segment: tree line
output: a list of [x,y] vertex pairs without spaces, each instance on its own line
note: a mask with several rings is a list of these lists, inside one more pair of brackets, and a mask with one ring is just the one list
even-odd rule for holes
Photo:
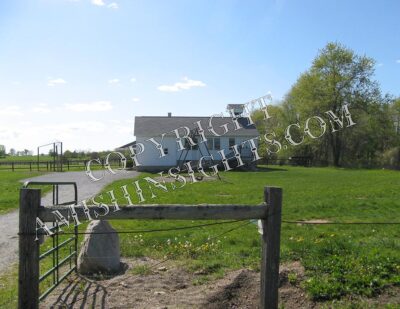
[[[337,131],[327,129],[325,134],[319,138],[310,138],[306,136],[299,130],[293,133],[300,139],[305,138],[302,143],[294,147],[284,147],[279,151],[271,144],[266,143],[260,146],[262,156],[267,159],[275,159],[293,157],[311,157],[314,165],[327,165],[353,167],[379,167],[400,168],[400,98],[396,98],[388,94],[382,94],[379,84],[374,78],[375,62],[372,58],[362,55],[358,55],[353,51],[337,42],[327,44],[318,54],[307,71],[302,73],[281,102],[276,105],[269,106],[268,111],[272,118],[264,119],[264,113],[260,110],[254,112],[253,117],[260,134],[266,134],[277,140],[285,138],[285,129],[291,124],[300,124],[311,116],[320,115],[329,110],[341,117],[343,105],[347,106],[356,125]],[[319,124],[313,122],[310,129],[316,130],[320,129]]]

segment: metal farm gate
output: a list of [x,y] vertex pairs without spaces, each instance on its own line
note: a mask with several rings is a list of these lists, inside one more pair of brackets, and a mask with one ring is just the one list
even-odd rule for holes
[[[52,247],[40,255],[40,241],[36,241],[36,217],[45,222],[55,222],[54,212],[59,211],[64,217],[68,218],[69,210],[66,204],[77,203],[77,188],[75,183],[71,182],[43,183],[31,182],[25,184],[20,191],[19,230],[19,272],[18,309],[38,309],[40,300],[46,297],[60,282],[77,269],[78,229],[74,227],[74,235],[60,243],[57,222],[53,223]],[[261,236],[262,247],[261,272],[260,308],[278,308],[279,265],[280,253],[280,241],[282,194],[282,189],[274,187],[264,187],[264,203],[260,205],[219,205],[211,204],[189,205],[128,205],[115,212],[115,206],[108,204],[110,211],[105,219],[109,220],[124,219],[170,219],[193,220],[240,220],[261,219],[263,232]],[[41,193],[40,189],[27,188],[32,184],[39,185],[53,185],[53,206],[41,206]],[[75,192],[74,201],[58,204],[58,187],[62,185],[73,185]],[[52,267],[46,272],[40,276],[40,265],[42,260],[52,255]],[[47,290],[40,294],[39,285],[42,281],[51,279],[51,286]],[[85,220],[84,208],[78,205],[74,207],[79,219]],[[59,253],[72,243],[66,257],[60,260]],[[89,206],[91,210],[99,212],[100,208],[96,206]],[[65,272],[60,276],[60,271],[63,266]]]
[[[38,300],[41,301],[51,292],[70,274],[77,269],[78,241],[78,227],[74,225],[74,235],[60,242],[60,237],[58,221],[52,221],[52,226],[48,228],[54,234],[50,236],[51,240],[51,248],[40,254],[38,258],[39,268],[40,273],[40,262],[50,256],[52,259],[51,268],[48,270],[38,278],[38,285],[49,278],[51,282],[49,288],[38,296]],[[77,186],[75,182],[39,182],[29,181],[24,183],[23,188],[27,189],[28,187],[33,185],[40,186],[52,186],[52,206],[65,206],[71,204],[77,204],[78,198]],[[59,186],[73,186],[74,192],[74,199],[67,202],[59,203]],[[67,247],[69,251],[68,255],[62,259],[60,259],[60,250]],[[61,273],[61,268],[68,263],[69,267],[65,273]],[[44,236],[40,235],[39,240],[34,242],[41,244],[44,242]],[[21,214],[20,217],[20,231],[19,235],[21,235]],[[21,254],[20,256],[20,266],[21,264]]]

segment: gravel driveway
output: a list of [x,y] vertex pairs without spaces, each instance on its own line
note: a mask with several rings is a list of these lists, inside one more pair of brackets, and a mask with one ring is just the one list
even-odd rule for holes
[[[140,174],[134,171],[117,171],[117,175],[113,175],[106,173],[104,178],[100,181],[94,182],[89,179],[83,171],[75,172],[52,173],[23,180],[27,181],[72,181],[77,183],[78,189],[78,201],[91,197],[100,192],[104,187],[110,183],[120,179],[134,178]],[[0,272],[6,269],[18,259],[18,239],[17,235],[18,231],[18,210],[0,216]],[[66,202],[74,200],[73,186],[60,186],[59,193],[59,202]],[[50,191],[46,196],[42,197],[42,205],[48,205],[52,204],[52,194]]]

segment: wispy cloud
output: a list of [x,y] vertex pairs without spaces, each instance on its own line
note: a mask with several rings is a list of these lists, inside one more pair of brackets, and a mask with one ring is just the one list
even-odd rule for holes
[[105,4],[103,0],[91,0],[91,2],[93,5],[100,6],[104,6]]
[[0,106],[0,116],[21,116],[22,114],[21,109],[19,106],[13,105],[9,105],[11,106]]
[[45,114],[50,112],[50,110],[47,106],[47,104],[43,103],[42,103],[38,104],[39,105],[33,107],[32,110],[32,111],[36,113]]
[[113,79],[108,80],[108,83],[111,84],[117,84],[121,81],[119,79],[115,78]]
[[119,5],[117,3],[113,2],[107,5],[107,7],[111,9],[118,9],[119,7]]
[[65,104],[65,108],[68,110],[76,112],[102,112],[111,110],[113,107],[110,101],[96,101],[96,102],[84,103],[69,104]]
[[141,99],[137,97],[133,97],[132,100],[134,102],[139,102],[140,100]]
[[377,67],[381,67],[385,64],[382,63],[377,63]]
[[396,62],[398,64],[400,64],[400,59],[397,59]]
[[183,90],[188,90],[194,87],[205,87],[206,85],[204,82],[196,80],[192,80],[187,77],[183,77],[183,82],[178,82],[172,85],[162,85],[157,88],[159,91],[168,92],[177,92]]
[[49,79],[47,83],[47,85],[52,87],[52,86],[64,84],[68,83],[63,79],[61,78],[56,78],[54,79]]
[[114,2],[112,2],[108,4],[107,4],[102,0],[91,0],[91,3],[94,5],[102,7],[106,7],[110,9],[114,9],[115,10],[119,8],[119,7],[118,3]]
[[129,80],[133,83],[134,83],[138,80],[136,78],[132,78]]

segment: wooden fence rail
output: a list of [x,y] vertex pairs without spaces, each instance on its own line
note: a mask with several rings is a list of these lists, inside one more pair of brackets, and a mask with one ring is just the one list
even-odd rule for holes
[[[265,203],[261,205],[214,205],[210,204],[192,205],[133,205],[121,207],[121,210],[114,212],[115,207],[110,205],[110,213],[103,219],[171,219],[192,220],[261,219],[263,228],[262,241],[261,278],[260,303],[262,309],[269,308],[278,308],[279,267],[280,251],[280,235],[281,223],[282,189],[274,187],[265,187],[264,192]],[[20,193],[19,259],[19,309],[37,309],[39,305],[39,242],[35,241],[36,221],[36,216],[46,223],[54,220],[53,211],[58,210],[67,218],[68,208],[59,206],[46,207],[40,206],[40,190],[23,188]],[[75,207],[78,216],[82,219],[86,218],[82,206]],[[97,210],[94,205],[90,210]]]

